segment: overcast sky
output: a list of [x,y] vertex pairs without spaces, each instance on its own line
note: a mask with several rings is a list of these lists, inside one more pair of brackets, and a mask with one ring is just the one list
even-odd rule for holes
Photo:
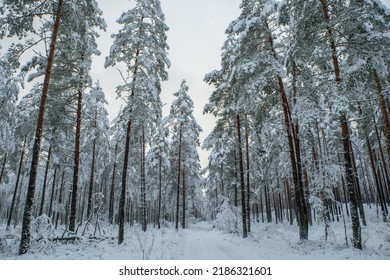
[[[178,91],[182,80],[186,78],[189,89],[189,94],[195,103],[194,114],[198,122],[204,130],[200,137],[202,141],[211,131],[215,122],[212,117],[202,114],[203,108],[214,88],[203,82],[204,74],[220,68],[220,50],[226,37],[224,32],[230,22],[239,15],[239,7],[241,0],[160,0],[166,19],[166,23],[170,29],[167,33],[171,66],[169,70],[169,80],[163,83],[161,98],[164,105],[164,115],[168,115],[170,105],[173,99],[173,93]],[[109,104],[110,120],[117,115],[121,102],[116,98],[115,87],[123,82],[115,68],[104,69],[104,59],[108,54],[112,41],[111,34],[117,33],[121,26],[115,23],[121,13],[128,10],[134,1],[122,0],[97,0],[108,26],[107,33],[102,35],[98,42],[102,55],[94,60],[93,79],[99,79]],[[207,153],[201,152],[201,163],[204,168],[207,164]]]

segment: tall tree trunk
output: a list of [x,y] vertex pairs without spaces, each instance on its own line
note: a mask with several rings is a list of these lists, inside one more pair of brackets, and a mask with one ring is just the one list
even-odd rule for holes
[[161,226],[160,221],[161,217],[161,213],[162,195],[162,162],[161,149],[160,147],[159,164],[159,188],[158,203],[158,207],[157,222],[158,228],[159,230]]
[[[350,143],[349,125],[348,124],[346,115],[343,112],[340,116],[340,125],[343,142],[344,154],[344,162],[346,177],[346,183],[348,191],[350,202],[350,207],[352,223],[353,235],[353,239],[352,241],[354,248],[362,249],[361,234],[361,228],[359,220],[358,209],[358,204],[356,196],[354,189],[354,177],[357,175],[353,173],[352,165],[352,161],[350,147],[349,143]],[[334,68],[334,72],[336,85],[338,87],[341,81],[340,76],[340,70],[337,55],[336,45],[333,36],[333,32],[332,28],[328,25],[327,32],[328,37],[330,50],[332,54],[332,60]],[[329,22],[329,16],[327,7],[326,0],[320,0],[322,6],[322,10],[325,22],[328,24]]]
[[57,168],[55,168],[54,171],[53,181],[52,185],[52,189],[50,201],[48,215],[50,218],[52,214],[52,207],[56,192],[56,182]]
[[118,219],[119,223],[118,244],[122,244],[124,239],[124,232],[125,216],[126,188],[127,174],[128,164],[130,145],[130,138],[132,121],[129,119],[127,125],[125,150],[123,167],[122,176],[122,181],[121,194],[119,204],[119,215]]
[[186,218],[186,192],[185,175],[185,167],[184,156],[183,159],[183,167],[182,165],[183,170],[182,183],[183,188],[182,201],[182,226],[183,230],[185,228]]
[[343,143],[344,151],[344,158],[345,162],[344,164],[346,172],[346,181],[348,193],[350,201],[350,208],[352,224],[353,235],[353,239],[352,241],[354,248],[362,249],[361,236],[361,229],[359,220],[358,209],[358,203],[354,187],[354,176],[357,176],[353,172],[351,155],[350,146],[350,140],[348,124],[345,115],[340,116]]
[[2,180],[4,174],[6,162],[8,153],[5,153],[4,157],[1,171],[0,176],[0,182],[1,184]]
[[248,123],[248,119],[246,114],[245,117],[246,122],[245,127],[245,133],[246,153],[246,205],[246,212],[247,224],[247,228],[248,234],[251,230],[251,226],[250,211],[250,167],[249,148],[249,140]]
[[[119,222],[118,244],[122,244],[124,239],[124,232],[125,216],[126,210],[125,212],[126,198],[126,190],[127,174],[129,154],[130,147],[131,129],[132,121],[130,117],[127,124],[125,151],[123,168],[122,177],[122,182],[120,199],[119,203],[118,224]],[[133,76],[132,85],[133,85],[130,96],[132,98],[134,97],[135,91],[136,75],[138,71],[138,59],[140,52],[139,48],[136,51],[135,63],[135,67],[133,72]],[[141,20],[143,22],[143,16]],[[130,109],[130,113],[133,111]]]
[[237,161],[238,155],[238,148],[237,146],[235,153],[234,161],[235,163],[234,173],[235,177],[234,192],[234,206],[237,207],[238,207],[238,192],[239,176],[238,165]]
[[89,184],[88,200],[87,207],[87,220],[90,217],[92,208],[92,198],[94,182],[95,161],[96,147],[96,139],[93,140],[92,149],[92,157],[91,168]]
[[147,229],[147,209],[146,196],[146,192],[145,163],[145,129],[143,124],[142,131],[142,138],[141,159],[141,198],[142,218],[142,230],[145,232]]
[[[61,205],[63,200],[63,196],[65,181],[65,170],[63,170],[61,178],[60,189],[59,195],[58,204]],[[56,214],[55,225],[55,229],[57,229],[59,217],[59,212],[57,211],[54,213]]]
[[182,123],[180,124],[179,137],[179,142],[178,161],[178,171],[177,184],[176,203],[176,216],[175,227],[177,231],[179,227],[179,214],[180,208],[179,210],[180,202],[179,204],[180,195],[180,191],[181,167],[181,163],[182,145]]
[[19,184],[19,183],[21,172],[25,152],[26,140],[25,138],[21,154],[17,176],[17,179],[15,185],[13,197],[7,223],[7,227],[6,228],[8,232],[11,223],[13,211],[15,206],[15,203],[17,195]]
[[358,177],[357,174],[356,162],[355,160],[354,153],[351,141],[350,143],[350,147],[352,164],[352,169],[354,174],[356,174],[354,179],[355,185],[355,191],[358,204],[358,208],[362,222],[363,226],[367,226],[365,214],[363,204],[360,186],[360,182]]
[[118,144],[116,144],[115,149],[115,158],[113,168],[112,178],[111,185],[110,195],[109,214],[109,222],[110,224],[114,224],[114,200],[115,190],[114,185],[115,187],[115,182],[116,168],[117,162],[116,157],[117,159],[117,154]]
[[222,196],[225,196],[225,192],[224,181],[224,173],[223,162],[221,162],[221,190]]
[[50,145],[48,153],[48,156],[45,171],[44,180],[42,190],[41,202],[39,211],[39,215],[37,216],[41,216],[43,214],[43,210],[45,198],[46,189],[47,181],[48,171],[50,162],[51,154],[51,149],[52,149],[51,145]]
[[36,185],[37,172],[39,159],[41,142],[43,130],[45,109],[52,67],[54,58],[54,54],[58,31],[60,23],[63,0],[58,0],[57,9],[53,29],[50,47],[46,69],[42,92],[38,116],[31,163],[29,183],[23,218],[22,232],[19,250],[19,255],[24,254],[28,252],[30,241],[30,226],[32,213],[31,213],[33,204]]
[[71,200],[69,227],[70,232],[75,232],[77,200],[78,188],[80,161],[80,150],[81,128],[82,107],[83,97],[83,85],[80,78],[80,82],[77,95],[78,95],[77,101],[76,124],[75,144],[74,153],[73,177],[73,182]]
[[241,192],[241,206],[242,212],[243,234],[243,238],[246,238],[248,234],[247,225],[247,208],[245,184],[244,176],[243,157],[242,149],[241,130],[241,126],[240,117],[238,113],[236,116],[237,137],[237,141],[239,157],[238,161],[239,161],[240,178]]
[[384,155],[382,145],[380,139],[378,128],[378,127],[374,118],[374,124],[375,132],[378,144],[379,152],[380,157],[383,164],[384,174],[385,185],[388,187],[383,190],[388,194],[389,196],[390,194],[390,178],[389,173],[387,167],[387,162]]
[[[297,211],[298,218],[299,232],[300,240],[308,240],[308,225],[309,223],[308,218],[307,207],[304,188],[302,179],[302,175],[301,160],[298,135],[298,131],[295,130],[298,129],[298,124],[294,125],[292,121],[290,106],[288,101],[284,84],[281,76],[277,75],[277,80],[281,97],[282,107],[283,109],[285,126],[288,140],[290,152],[290,159],[292,167],[292,171],[294,188]],[[272,35],[269,35],[268,40],[271,50],[272,56],[277,60],[277,55],[276,51],[274,47],[274,43]],[[268,23],[266,21],[265,24],[266,28],[269,29]]]
[[387,209],[382,189],[382,185],[380,179],[378,175],[375,167],[375,163],[373,153],[371,147],[370,141],[367,132],[366,135],[366,143],[369,155],[370,164],[372,172],[372,176],[374,177],[375,187],[376,185],[377,194],[382,211],[383,219],[385,223],[387,220],[386,215],[387,217]]
[[382,91],[382,86],[380,78],[376,70],[374,70],[373,75],[374,75],[374,79],[376,83],[377,91],[379,99],[379,106],[381,111],[382,119],[384,127],[384,133],[386,138],[387,148],[387,152],[390,157],[390,125],[389,114],[386,108],[386,102],[384,97],[384,93]]

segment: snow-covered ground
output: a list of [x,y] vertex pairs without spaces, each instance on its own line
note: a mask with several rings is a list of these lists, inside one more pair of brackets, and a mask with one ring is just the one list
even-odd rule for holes
[[[81,259],[98,260],[140,260],[144,259],[163,260],[187,260],[191,259],[200,260],[238,260],[242,259],[277,260],[320,260],[333,259],[390,260],[390,224],[381,222],[376,215],[375,211],[370,211],[367,216],[367,227],[362,227],[363,250],[352,249],[350,240],[347,248],[343,222],[331,222],[328,241],[324,241],[324,224],[315,224],[309,228],[309,241],[299,242],[298,237],[298,226],[286,223],[278,224],[254,223],[248,238],[244,239],[237,235],[224,233],[213,228],[211,224],[204,222],[189,225],[188,229],[176,231],[171,227],[165,227],[161,229],[150,227],[146,233],[142,232],[138,226],[125,228],[125,242],[119,246],[116,239],[117,227],[105,227],[100,236],[111,237],[103,240],[85,239],[66,243],[56,242],[49,242],[45,239],[33,243],[29,252],[22,256],[18,256],[19,236],[20,228],[12,228],[10,232],[6,232],[4,226],[0,226],[0,260],[21,260],[32,259],[55,260]],[[351,238],[350,224],[347,224],[347,238]],[[62,232],[56,231],[56,236],[61,236]]]

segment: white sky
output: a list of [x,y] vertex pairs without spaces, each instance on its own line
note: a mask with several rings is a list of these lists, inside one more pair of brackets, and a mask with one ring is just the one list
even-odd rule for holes
[[[161,98],[163,103],[167,103],[164,107],[164,115],[168,114],[173,97],[173,93],[178,91],[182,80],[186,78],[189,89],[189,94],[195,103],[194,116],[203,129],[200,137],[202,141],[211,131],[214,125],[213,116],[202,114],[204,106],[214,88],[203,82],[204,74],[220,68],[220,57],[222,45],[226,38],[224,32],[230,22],[239,15],[239,7],[241,0],[160,0],[166,19],[166,23],[170,29],[167,33],[171,66],[169,70],[169,80],[163,83]],[[104,59],[108,54],[112,41],[111,34],[117,33],[121,26],[116,23],[117,18],[131,7],[134,1],[122,0],[97,0],[108,26],[107,32],[100,37],[98,42],[102,55],[94,60],[93,79],[99,79],[109,104],[110,120],[117,115],[121,102],[116,97],[115,89],[122,81],[119,74],[115,68],[104,69]],[[200,151],[201,164],[204,168],[207,164],[207,152]]]

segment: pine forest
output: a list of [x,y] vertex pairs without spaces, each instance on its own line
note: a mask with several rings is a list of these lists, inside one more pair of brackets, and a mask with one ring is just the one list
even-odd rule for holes
[[[148,0],[112,1],[124,7],[115,17],[117,29],[106,41],[108,52],[102,51],[100,38],[113,23],[107,20],[102,0],[52,0],[30,1],[0,0],[0,259],[36,258],[41,259],[57,258],[197,259],[219,258],[242,259],[390,259],[390,0],[229,0],[239,11],[221,31],[224,41],[214,55],[220,66],[210,66],[199,82],[210,89],[209,93],[197,92],[197,86],[183,69],[175,90],[168,93],[165,87],[175,63],[173,48],[171,60],[169,18],[163,11],[167,0]],[[96,73],[97,61],[115,84],[108,92]],[[194,42],[194,48],[208,48],[206,40]],[[218,246],[230,252],[230,256],[216,250]],[[211,121],[198,118],[197,109]],[[206,102],[193,101],[202,95]],[[107,101],[114,99],[120,107]],[[189,70],[197,65],[185,65]]]

